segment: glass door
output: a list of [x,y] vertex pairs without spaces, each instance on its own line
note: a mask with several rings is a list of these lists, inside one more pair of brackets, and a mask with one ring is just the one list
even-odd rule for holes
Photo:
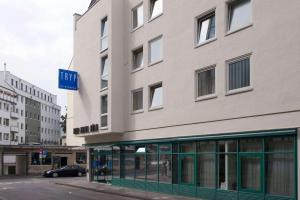
[[253,154],[255,155],[249,154],[245,155],[240,155],[239,160],[239,186],[240,190],[244,191],[255,192],[262,192],[263,190],[263,159],[262,155],[258,154]]
[[180,178],[180,184],[187,185],[194,185],[195,183],[195,156],[193,155],[181,155],[180,158],[180,166],[179,170]]

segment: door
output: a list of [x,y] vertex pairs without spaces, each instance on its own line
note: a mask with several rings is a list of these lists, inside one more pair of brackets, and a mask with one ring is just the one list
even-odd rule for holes
[[183,185],[187,185],[194,186],[195,184],[195,156],[193,155],[180,155],[180,165],[179,170],[180,184]]
[[263,192],[263,156],[260,154],[249,154],[243,155],[242,153],[239,158],[239,188],[241,191],[258,192]]
[[60,164],[61,162],[61,167],[62,167],[66,166],[68,162],[67,161],[67,157],[61,157],[61,161]]

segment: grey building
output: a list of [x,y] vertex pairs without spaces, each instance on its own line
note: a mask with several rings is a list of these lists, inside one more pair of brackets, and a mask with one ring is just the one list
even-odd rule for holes
[[25,130],[26,142],[29,143],[40,143],[41,141],[41,123],[40,119],[41,113],[41,106],[40,102],[36,101],[32,99],[26,98],[25,105]]

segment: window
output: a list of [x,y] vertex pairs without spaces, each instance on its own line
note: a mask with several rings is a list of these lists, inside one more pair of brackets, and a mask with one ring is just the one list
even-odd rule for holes
[[266,150],[268,153],[265,161],[266,181],[267,185],[266,190],[268,194],[280,196],[293,196],[295,192],[294,188],[295,178],[295,167],[294,152],[293,154],[294,148],[294,143],[296,142],[293,137],[287,136],[285,137],[281,137],[267,138],[265,146]]
[[84,152],[76,152],[76,163],[79,164],[86,164],[86,160],[87,162],[86,157],[86,153]]
[[214,12],[198,19],[197,28],[197,44],[199,44],[203,43],[208,40],[215,38],[215,34],[216,30],[215,25],[215,12]]
[[9,140],[9,134],[8,133],[4,133],[3,136],[4,141],[5,140]]
[[34,153],[36,152],[32,153],[31,154],[31,165],[40,165],[39,153]]
[[233,90],[250,86],[250,58],[249,56],[247,57],[241,58],[232,62],[228,63],[228,86],[228,90]]
[[11,80],[11,84],[13,87],[14,83],[14,80],[12,78]]
[[150,109],[159,108],[157,107],[162,107],[163,103],[163,92],[162,83],[159,83],[159,84],[151,86],[150,89]]
[[143,47],[141,47],[137,49],[132,52],[133,54],[133,70],[138,69],[142,67],[143,67]]
[[23,90],[23,83],[20,84],[21,90]]
[[106,56],[102,58],[101,61],[101,89],[107,88],[108,86],[108,56]]
[[228,16],[229,22],[228,27],[229,31],[234,31],[238,29],[242,28],[250,24],[252,20],[252,15],[251,0],[242,0],[244,1],[238,0],[236,0],[228,4],[228,11],[229,9]]
[[163,13],[163,0],[150,0],[150,19],[152,19],[158,16]]
[[101,99],[101,126],[102,128],[107,127],[108,123],[108,115],[107,117],[108,109],[108,96],[106,95],[104,96],[102,96]]
[[142,110],[143,108],[143,89],[138,89],[140,90],[136,90],[132,92],[132,107],[133,111],[135,111]]
[[146,172],[146,153],[145,149],[146,149],[144,145],[142,146],[136,146],[135,161],[135,179],[144,180],[145,180]]
[[108,23],[107,23],[108,21],[106,16],[103,20],[102,18],[101,25],[101,51],[106,50],[108,47]]
[[163,43],[162,45],[163,41],[162,36],[159,37],[149,42],[149,49],[150,47],[149,54],[149,63],[151,64],[161,61],[163,58]]
[[197,84],[197,97],[200,97],[213,94],[215,93],[215,66],[203,69],[202,69],[196,72]]
[[138,6],[132,10],[132,12],[133,22],[132,20],[133,29],[135,29],[143,25],[144,21],[144,17],[143,14],[144,16],[143,9],[143,4],[142,4]]
[[233,140],[229,140],[227,141],[219,141],[217,147],[218,157],[219,161],[218,162],[218,188],[222,190],[237,190],[237,141]]
[[2,141],[2,133],[0,133],[0,141]]

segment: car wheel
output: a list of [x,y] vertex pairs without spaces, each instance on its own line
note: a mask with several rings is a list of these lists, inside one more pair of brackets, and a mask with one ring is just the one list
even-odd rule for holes
[[58,173],[53,173],[52,176],[53,177],[55,178],[58,177]]
[[78,177],[81,177],[82,175],[82,173],[80,172],[78,172]]

